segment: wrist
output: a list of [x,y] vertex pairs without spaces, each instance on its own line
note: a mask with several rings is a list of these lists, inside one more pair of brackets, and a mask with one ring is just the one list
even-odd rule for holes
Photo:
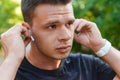
[[4,58],[11,60],[12,61],[21,62],[23,60],[24,56],[19,54],[18,56],[18,53],[14,54],[16,53],[12,54],[14,53],[10,53]]
[[22,59],[15,58],[7,56],[4,61],[3,64],[7,66],[5,67],[9,66],[8,70],[9,69],[17,69],[21,63],[22,61]]
[[109,51],[111,47],[111,43],[105,39],[104,38],[105,43],[103,47],[102,47],[97,51],[95,52],[98,57],[102,57],[108,54]]
[[91,48],[94,52],[98,52],[96,51],[100,50],[100,48],[101,48],[105,45],[105,41],[106,40],[102,39],[98,41],[96,41],[94,45],[93,44]]

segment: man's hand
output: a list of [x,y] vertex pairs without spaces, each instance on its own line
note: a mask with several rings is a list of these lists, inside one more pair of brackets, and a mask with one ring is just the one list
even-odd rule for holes
[[[78,33],[77,35],[75,32],[75,36],[74,39],[79,43],[89,48],[90,48],[95,52],[97,51],[105,45],[105,42],[102,37],[95,23],[82,19],[77,19],[74,24],[75,28],[75,29]],[[120,51],[119,51],[116,49],[112,47],[111,47],[108,53],[106,54],[108,55],[103,56],[102,59],[111,66],[111,67],[116,73],[117,74],[115,78],[113,79],[116,80],[120,80],[120,67],[119,69],[120,63]],[[118,61],[117,63],[115,62]]]
[[[26,45],[31,41],[30,37],[30,33],[29,29],[26,28],[19,25],[17,25],[11,28],[7,31],[1,35],[1,41],[3,48],[5,52],[5,56],[7,57],[11,56],[9,57],[18,58],[24,59],[23,58],[25,54],[25,45]],[[24,41],[23,42],[21,35],[23,34],[25,37]]]
[[[30,36],[30,32],[28,28],[20,26],[21,25],[17,25],[13,27],[1,35],[1,40],[3,48],[4,49],[6,58],[5,59],[1,65],[0,66],[0,79],[3,80],[14,80],[15,76],[20,64],[21,64],[22,61],[25,55],[25,46],[31,41]],[[24,41],[21,36],[22,36],[22,33],[25,37]],[[7,74],[7,78],[6,76]]]
[[95,23],[82,19],[76,19],[75,24],[74,22],[75,29],[78,33],[77,35],[75,32],[74,38],[77,42],[87,47],[92,49],[93,51],[97,51],[102,47],[103,47],[105,43],[97,27]]

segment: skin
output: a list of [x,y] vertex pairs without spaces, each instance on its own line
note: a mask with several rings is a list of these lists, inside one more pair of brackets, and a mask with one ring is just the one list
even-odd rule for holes
[[[21,25],[17,25],[13,27],[1,35],[1,40],[6,56],[6,57],[3,63],[1,64],[0,69],[0,78],[3,80],[14,80],[17,70],[24,57],[25,56],[31,64],[41,69],[51,70],[59,68],[60,63],[62,59],[66,58],[69,54],[71,50],[72,46],[73,39],[74,39],[79,43],[87,47],[92,49],[95,53],[97,51],[102,47],[103,47],[105,43],[95,23],[83,19],[79,19],[75,20],[73,12],[71,3],[70,3],[66,5],[47,5],[49,4],[40,5],[36,8],[34,12],[34,16],[32,20],[32,25],[27,24],[26,22],[22,23],[22,27]],[[112,47],[109,52],[108,54],[101,58],[104,60],[113,68],[119,77],[120,75],[120,71],[119,67],[120,63],[116,64],[115,65],[116,60],[120,62],[120,52],[115,49]],[[31,42],[31,46],[30,51],[29,50],[26,54],[25,47],[29,42]],[[22,41],[21,35],[25,35],[25,39],[23,40]],[[36,40],[33,41],[32,42],[30,36],[34,36],[32,37]],[[74,33],[75,30],[78,31],[78,34]],[[115,80],[119,80],[117,76]],[[7,74],[7,78],[6,76]]]

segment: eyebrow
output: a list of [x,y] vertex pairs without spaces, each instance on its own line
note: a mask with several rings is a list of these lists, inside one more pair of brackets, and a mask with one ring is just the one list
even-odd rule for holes
[[67,22],[69,23],[74,23],[75,21],[75,19],[72,19]]
[[52,20],[54,21],[50,20],[52,21],[47,21],[49,22],[44,24],[47,25],[49,25],[59,23],[61,22],[58,20]]
[[[52,21],[47,21],[49,22],[44,24],[47,25],[49,25],[59,23],[61,22],[58,20],[52,20],[54,21],[50,20]],[[67,21],[67,23],[74,23],[75,19],[69,19],[71,20]]]

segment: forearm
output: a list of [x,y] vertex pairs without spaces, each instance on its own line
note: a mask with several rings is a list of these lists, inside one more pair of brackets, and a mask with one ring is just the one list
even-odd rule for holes
[[16,59],[12,57],[6,57],[6,58],[0,66],[0,79],[3,80],[14,80],[15,76],[20,64],[21,64],[22,59],[17,59],[16,57]]
[[120,51],[119,51],[116,49],[112,47],[111,48],[108,53],[108,54],[102,57],[103,60],[107,62],[105,63],[108,63],[117,74],[117,75],[120,79],[120,67],[119,69],[120,65]]

